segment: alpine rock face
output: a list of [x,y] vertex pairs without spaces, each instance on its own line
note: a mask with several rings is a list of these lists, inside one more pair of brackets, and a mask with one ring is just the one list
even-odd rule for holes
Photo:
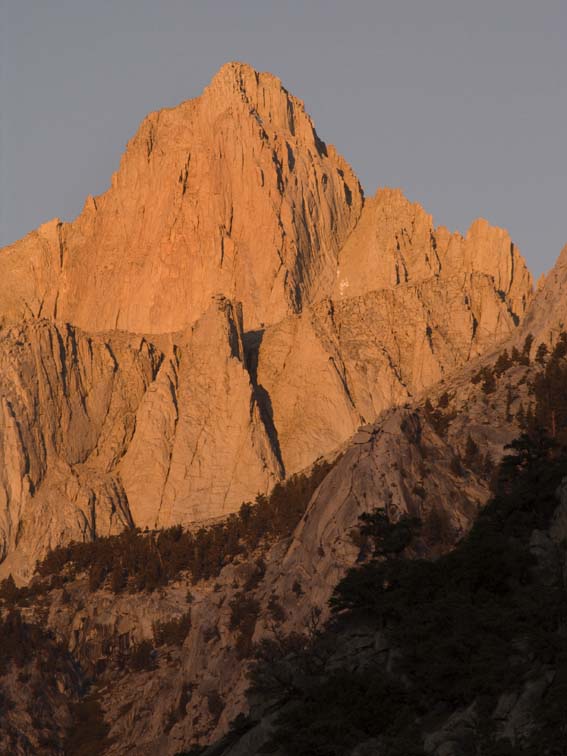
[[233,62],[220,70],[200,97],[148,116],[129,145],[106,194],[88,199],[80,216],[70,224],[53,220],[0,252],[0,342],[2,418],[0,425],[0,573],[28,579],[36,559],[60,543],[119,531],[126,525],[152,528],[206,521],[223,516],[342,445],[360,426],[374,421],[383,410],[409,400],[516,330],[532,298],[531,276],[507,233],[479,219],[464,237],[434,226],[431,217],[397,190],[383,189],[367,201],[346,160],[319,139],[302,103],[287,92],[276,77]]

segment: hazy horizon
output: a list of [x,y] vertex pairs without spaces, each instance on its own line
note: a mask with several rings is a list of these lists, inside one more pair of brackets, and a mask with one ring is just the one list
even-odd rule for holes
[[168,0],[157,6],[144,0],[103,1],[94,6],[81,0],[63,0],[46,5],[35,0],[1,1],[0,246],[13,242],[55,215],[69,221],[80,212],[87,195],[105,192],[127,142],[147,113],[198,96],[219,68],[229,60],[241,60],[278,76],[289,91],[304,101],[322,140],[334,144],[356,172],[368,197],[380,186],[396,186],[433,215],[435,223],[465,233],[476,216],[508,229],[535,276],[551,267],[567,239],[563,196],[567,165],[563,128],[567,115],[565,34],[567,30],[567,6],[557,2],[528,3],[522,0],[469,4],[454,2],[352,2],[348,8],[340,2],[280,3],[250,1],[241,3],[213,2],[202,4]]

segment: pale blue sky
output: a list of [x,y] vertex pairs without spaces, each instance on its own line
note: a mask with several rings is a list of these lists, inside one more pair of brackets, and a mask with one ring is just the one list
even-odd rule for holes
[[197,95],[224,61],[241,60],[279,75],[288,89],[304,100],[322,139],[335,144],[356,171],[368,195],[383,185],[398,186],[433,214],[436,222],[464,232],[477,215],[509,229],[535,275],[550,267],[567,239],[566,195],[567,159],[567,2],[563,0],[363,0],[337,1],[207,0],[0,0],[0,244],[9,243],[53,216],[71,219],[80,211],[86,195],[104,192],[126,143],[146,113]]

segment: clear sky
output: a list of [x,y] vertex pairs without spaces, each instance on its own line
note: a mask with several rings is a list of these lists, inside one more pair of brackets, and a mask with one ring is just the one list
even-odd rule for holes
[[368,195],[379,186],[398,186],[435,216],[435,222],[464,232],[477,215],[508,229],[536,275],[550,267],[567,239],[567,0],[549,0],[209,0],[0,0],[0,244],[10,243],[52,216],[71,219],[80,211],[86,195],[104,192],[126,144],[147,112],[197,96],[218,68],[227,60],[242,60],[278,75],[289,90],[305,101],[322,139],[335,144],[355,169]]

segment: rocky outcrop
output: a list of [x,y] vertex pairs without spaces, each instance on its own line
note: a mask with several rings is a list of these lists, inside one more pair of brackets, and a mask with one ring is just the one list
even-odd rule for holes
[[482,219],[474,221],[465,237],[458,233],[451,233],[444,227],[434,227],[432,218],[418,203],[410,203],[400,190],[380,189],[374,198],[366,201],[359,223],[340,253],[334,295],[339,298],[355,296],[377,289],[393,288],[403,284],[416,283],[433,278],[444,280],[456,278],[465,283],[476,272],[490,277],[495,291],[504,303],[516,323],[522,318],[531,300],[532,279],[521,256],[506,231],[492,226]]
[[[361,427],[343,447],[340,457],[315,494],[281,561],[273,589],[281,597],[289,596],[295,581],[300,581],[304,594],[293,610],[294,631],[307,624],[312,607],[322,607],[325,618],[327,602],[338,582],[357,560],[360,550],[352,538],[362,514],[382,506],[395,521],[404,514],[419,517],[423,523],[421,554],[434,557],[448,550],[466,534],[490,495],[489,483],[491,472],[502,457],[504,447],[520,432],[516,414],[529,403],[527,383],[532,373],[524,366],[513,367],[498,383],[494,393],[486,394],[479,383],[471,382],[477,362],[456,374],[450,382],[443,382],[426,392],[419,401],[384,411],[376,422]],[[470,470],[466,447],[469,436],[478,447],[478,457]],[[429,399],[434,415],[424,409],[423,401]]]
[[301,316],[291,317],[267,329],[261,339],[257,358],[257,382],[269,397],[273,419],[286,472],[293,473],[309,465],[319,456],[335,449],[354,433],[360,425],[373,422],[383,410],[406,401],[453,373],[466,362],[513,333],[515,326],[513,317],[495,289],[492,277],[482,272],[463,277],[430,278],[415,284],[405,284],[356,296],[324,301],[307,309]]
[[282,469],[260,409],[255,390],[246,368],[242,335],[242,312],[223,297],[218,297],[189,333],[180,339],[141,404],[132,441],[120,465],[120,476],[127,494],[133,518],[137,525],[151,528],[198,521],[225,515],[238,509],[242,502],[268,490],[282,477]]
[[541,342],[553,345],[563,331],[567,330],[567,301],[565,294],[567,287],[567,246],[565,246],[552,270],[545,276],[538,289],[532,305],[523,323],[518,339],[531,334],[534,338],[534,348]]
[[159,369],[161,355],[142,338],[134,339],[91,337],[72,327],[57,327],[46,320],[12,328],[0,340],[0,393],[2,408],[0,424],[0,547],[3,559],[0,569],[4,575],[13,572],[21,578],[29,577],[37,559],[48,549],[61,543],[120,531],[132,522],[124,489],[113,471],[131,438],[135,424],[134,419],[140,400]]

